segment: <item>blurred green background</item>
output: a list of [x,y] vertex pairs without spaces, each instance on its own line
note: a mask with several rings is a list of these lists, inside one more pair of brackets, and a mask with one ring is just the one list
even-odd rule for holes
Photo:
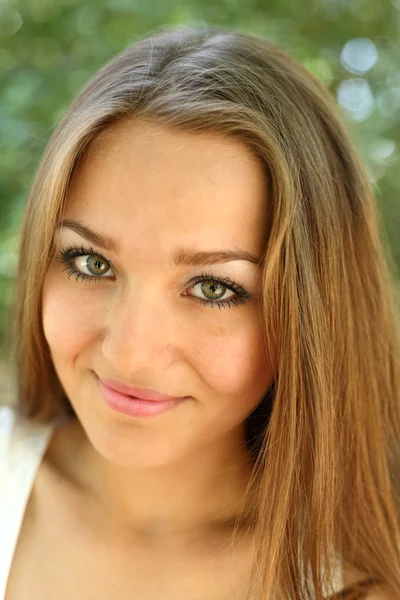
[[5,310],[12,300],[12,284],[15,274],[20,219],[35,168],[48,139],[60,116],[89,77],[105,62],[137,38],[160,27],[179,24],[190,25],[210,24],[236,28],[263,35],[295,56],[328,86],[340,106],[374,184],[388,242],[397,266],[400,266],[400,178],[399,174],[400,108],[400,0],[187,0],[183,2],[155,0],[0,0],[0,322],[0,343],[6,352],[5,334],[8,321]]

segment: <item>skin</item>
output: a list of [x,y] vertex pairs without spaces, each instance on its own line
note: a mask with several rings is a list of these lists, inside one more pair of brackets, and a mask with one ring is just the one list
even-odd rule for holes
[[[245,260],[203,266],[173,265],[172,257],[177,248],[207,251],[221,249],[244,250],[260,258],[264,250],[267,221],[267,188],[262,164],[241,142],[210,133],[176,132],[162,126],[133,120],[115,123],[91,152],[81,159],[68,191],[64,218],[76,220],[118,243],[119,251],[105,251],[68,228],[59,228],[55,240],[56,255],[71,244],[95,249],[105,257],[103,280],[78,282],[57,259],[46,276],[43,292],[43,327],[57,373],[79,419],[63,428],[53,448],[64,471],[85,490],[116,530],[154,540],[185,540],[191,531],[207,531],[214,523],[229,523],[237,515],[253,467],[245,443],[244,421],[261,400],[272,381],[273,370],[265,348],[259,309],[260,267]],[[103,400],[95,374],[166,394],[190,397],[171,411],[149,418],[131,417],[113,411]],[[188,282],[205,272],[216,277],[228,277],[252,294],[250,301],[229,307],[205,306],[195,298],[206,298],[200,284],[194,286]],[[74,267],[82,269],[86,259],[75,259]],[[228,289],[224,298],[236,295]]]

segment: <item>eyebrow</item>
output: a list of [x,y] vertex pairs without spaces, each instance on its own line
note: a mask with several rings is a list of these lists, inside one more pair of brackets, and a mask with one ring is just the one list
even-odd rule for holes
[[[226,250],[202,251],[197,251],[186,248],[180,248],[176,250],[173,259],[174,266],[204,266],[235,261],[246,261],[261,267],[262,259],[244,250]],[[113,239],[103,234],[97,233],[79,221],[72,219],[63,219],[58,228],[67,228],[104,250],[118,255],[120,252],[119,244]]]

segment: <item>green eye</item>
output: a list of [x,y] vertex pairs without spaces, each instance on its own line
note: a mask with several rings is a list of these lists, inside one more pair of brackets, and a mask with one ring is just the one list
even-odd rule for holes
[[68,277],[75,276],[77,282],[86,282],[97,281],[101,279],[109,279],[114,277],[114,272],[111,263],[100,254],[96,252],[91,248],[87,249],[83,247],[78,247],[74,245],[62,250],[57,260],[65,265],[65,269],[68,273]]
[[[105,274],[110,268],[107,262],[98,257],[90,255],[86,259],[82,261],[87,270],[94,276],[99,276]],[[81,257],[84,258],[86,257]]]
[[224,296],[226,292],[227,288],[223,285],[219,283],[212,281],[206,281],[202,283],[201,288],[202,293],[206,296],[207,299],[214,300],[218,300]]
[[196,300],[204,305],[213,308],[217,306],[219,309],[229,307],[233,305],[237,306],[241,303],[249,301],[252,296],[244,287],[227,278],[216,277],[209,273],[195,277],[191,282],[190,293]]

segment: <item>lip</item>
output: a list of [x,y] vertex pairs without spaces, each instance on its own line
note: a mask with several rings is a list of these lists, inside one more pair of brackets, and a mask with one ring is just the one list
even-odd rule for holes
[[[116,411],[130,416],[141,417],[148,417],[157,415],[167,411],[175,407],[184,401],[188,397],[175,397],[163,395],[153,390],[146,390],[138,388],[134,388],[113,380],[98,378],[98,382],[103,399],[110,408]],[[132,391],[138,390],[139,396],[133,396]],[[129,390],[129,394],[123,391],[121,390]],[[108,382],[112,382],[112,386]]]
[[160,402],[182,400],[186,397],[180,397],[163,394],[154,390],[134,387],[112,379],[100,379],[99,377],[100,382],[104,385],[122,394],[135,397],[135,398],[155,402]]

